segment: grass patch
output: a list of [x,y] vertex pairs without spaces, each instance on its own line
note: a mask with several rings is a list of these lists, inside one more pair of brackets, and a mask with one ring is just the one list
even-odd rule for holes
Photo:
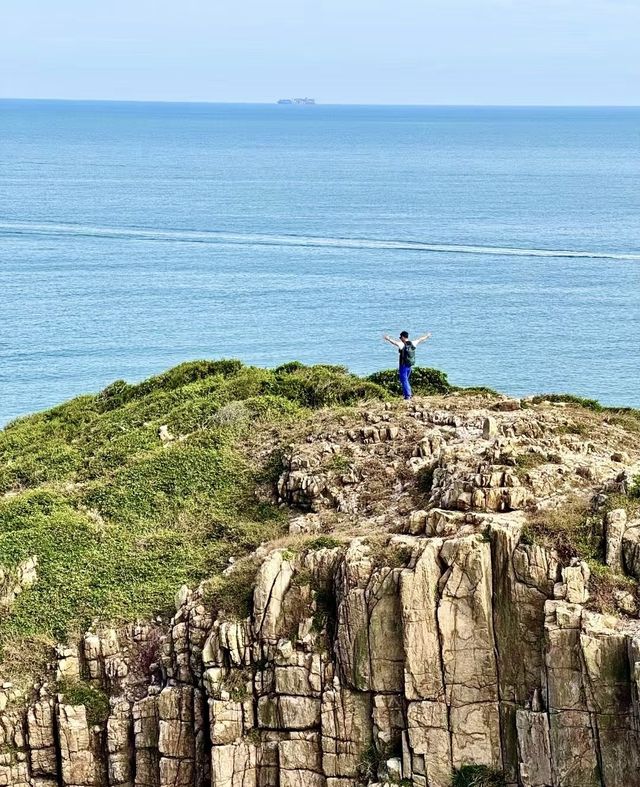
[[506,782],[503,772],[496,770],[485,765],[465,765],[454,771],[451,787],[506,787]]
[[232,700],[237,702],[241,702],[247,699],[251,696],[251,692],[250,687],[253,677],[250,669],[246,668],[231,668],[227,676],[223,682],[223,689],[228,692]]
[[109,699],[103,691],[83,681],[62,680],[57,686],[58,693],[62,695],[65,703],[74,706],[85,705],[87,721],[90,726],[105,724],[109,714]]
[[621,408],[617,408],[608,412],[604,419],[605,422],[613,426],[617,426],[628,432],[640,433],[640,410]]
[[534,452],[521,453],[515,457],[515,465],[516,469],[525,473],[527,471],[548,463],[548,458],[544,455]]
[[603,509],[605,513],[617,509],[622,509],[626,511],[628,519],[632,519],[638,514],[640,514],[640,490],[637,479],[632,484],[627,494],[621,493],[616,493],[608,495],[605,503]]
[[570,423],[559,425],[555,430],[556,434],[561,435],[575,435],[583,437],[587,437],[591,435],[593,430],[592,426],[588,424],[577,422]]
[[244,619],[251,614],[253,602],[253,593],[255,586],[257,573],[259,568],[259,562],[251,557],[247,557],[237,562],[229,573],[215,576],[205,582],[203,589],[203,600],[217,614],[224,614],[233,618]]
[[589,585],[590,598],[588,603],[589,607],[599,612],[618,615],[620,610],[615,595],[621,591],[632,595],[637,603],[638,599],[638,582],[632,578],[621,574],[616,574],[607,566],[590,559],[588,563],[591,573]]
[[339,473],[347,473],[353,468],[353,459],[342,453],[334,453],[327,462],[327,469]]
[[372,539],[367,542],[371,549],[371,559],[374,568],[403,568],[407,566],[411,558],[413,550],[411,546],[404,544],[393,544],[385,543],[380,540]]
[[464,387],[460,388],[456,387],[456,390],[464,394],[475,394],[485,396],[492,398],[497,398],[503,396],[499,392],[489,387],[485,386],[473,386],[469,387]]
[[602,412],[605,408],[597,400],[564,393],[556,393],[554,394],[547,394],[534,396],[531,400],[534,404],[545,402],[565,403],[574,405],[597,412]]
[[[619,426],[628,431],[635,432],[640,432],[640,409],[628,407],[602,405],[599,401],[570,394],[547,394],[533,397],[531,402],[535,404],[547,401],[554,402],[562,402],[589,410],[596,413],[604,414],[603,420],[607,423]],[[578,434],[589,434],[579,430]]]
[[316,551],[322,549],[333,549],[342,546],[343,542],[329,535],[323,535],[321,536],[314,537],[304,542],[304,549],[308,551]]
[[558,508],[537,512],[531,515],[520,539],[525,543],[536,542],[555,549],[562,563],[567,564],[575,557],[602,562],[604,551],[603,514],[595,514],[588,503],[579,498],[572,498]]

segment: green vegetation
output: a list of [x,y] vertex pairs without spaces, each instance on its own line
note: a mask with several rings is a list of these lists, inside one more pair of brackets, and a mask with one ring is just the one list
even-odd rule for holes
[[602,562],[604,550],[603,516],[593,512],[586,500],[576,497],[568,500],[558,508],[537,512],[530,517],[521,540],[525,543],[539,542],[556,550],[561,561],[567,565],[573,557]]
[[[628,431],[640,432],[640,409],[622,406],[607,406],[594,399],[586,398],[570,394],[544,394],[535,396],[530,400],[534,404],[545,402],[553,402],[564,403],[592,411],[592,412],[604,414],[604,420],[613,425],[618,425]],[[567,432],[574,431],[578,434],[588,433],[579,425],[575,425],[575,430],[568,426]]]
[[455,387],[454,390],[465,394],[475,394],[485,396],[492,398],[500,397],[501,395],[498,391],[486,386],[471,386],[469,387]]
[[372,563],[375,568],[403,568],[407,566],[410,561],[413,550],[410,545],[402,544],[389,544],[385,538],[372,537],[368,539],[366,543],[370,546],[371,551],[370,554]]
[[[450,383],[446,374],[439,370],[427,367],[421,367],[415,366],[412,371],[411,378],[411,385],[414,395],[440,395],[453,394],[457,392],[493,397],[501,395],[491,388],[483,386],[477,386],[466,388],[456,386]],[[397,370],[393,369],[376,372],[367,377],[368,381],[383,388],[389,393],[395,396],[402,394]]]
[[388,759],[401,756],[401,741],[399,737],[378,749],[373,741],[362,751],[358,767],[358,775],[363,782],[368,782],[377,780],[382,773],[383,767]]
[[560,425],[555,429],[556,434],[561,435],[567,434],[576,435],[587,437],[591,434],[592,427],[588,424],[579,422],[573,422]]
[[42,413],[17,420],[0,433],[0,552],[2,565],[8,570],[32,554],[38,557],[38,581],[17,598],[10,613],[0,620],[0,645],[8,654],[20,640],[48,643],[68,637],[97,619],[115,621],[170,611],[176,588],[215,576],[209,591],[210,601],[232,615],[245,612],[252,587],[251,567],[241,565],[231,578],[219,576],[231,557],[240,558],[261,542],[282,534],[285,516],[278,509],[255,499],[255,486],[275,475],[278,456],[256,468],[242,446],[260,424],[289,423],[304,416],[312,407],[352,405],[364,400],[388,398],[387,390],[335,366],[306,367],[296,363],[269,370],[243,366],[238,360],[188,362],[136,385],[119,380],[97,395],[83,396]]
[[638,582],[632,578],[622,574],[615,573],[607,566],[595,560],[587,560],[591,573],[589,587],[590,595],[589,606],[600,612],[612,614],[620,612],[619,605],[616,601],[616,593],[620,591],[630,594],[637,602],[638,598]]
[[78,680],[73,681],[69,680],[64,680],[59,682],[57,688],[59,693],[63,695],[64,702],[73,706],[85,706],[89,725],[100,725],[106,722],[109,714],[109,700],[107,696],[104,692],[84,681]]
[[235,668],[230,670],[224,682],[224,689],[229,693],[232,700],[239,702],[246,700],[251,696],[251,692],[252,674],[250,669],[246,668]]
[[527,471],[548,463],[549,459],[545,455],[535,452],[529,452],[520,454],[515,457],[515,462],[516,472],[520,471],[521,473],[526,474]]
[[572,404],[601,413],[605,409],[597,400],[582,397],[570,394],[559,393],[561,394],[546,394],[533,397],[531,401],[535,404],[540,403],[545,401],[552,402]]
[[615,494],[609,496],[605,504],[596,512],[582,499],[574,498],[558,508],[536,513],[522,530],[521,543],[530,544],[537,542],[555,549],[562,563],[568,565],[572,558],[578,557],[587,563],[591,572],[589,587],[590,595],[589,607],[607,613],[619,613],[620,606],[616,598],[620,591],[631,594],[637,603],[640,598],[638,582],[623,574],[614,573],[604,562],[605,539],[604,520],[607,512],[622,507],[632,516],[640,509],[640,503],[627,495]]
[[322,535],[320,536],[314,537],[304,542],[304,546],[305,550],[312,551],[323,549],[331,549],[342,546],[343,542],[329,535]]
[[349,472],[352,468],[353,464],[353,460],[343,453],[334,453],[330,458],[327,464],[327,469],[343,474]]
[[[457,389],[450,384],[445,373],[435,369],[423,367],[414,367],[411,376],[411,386],[414,394],[421,395],[448,394]],[[384,370],[370,375],[367,380],[394,395],[402,395],[397,370]]]
[[636,514],[640,514],[640,485],[638,484],[639,478],[635,478],[626,494],[622,493],[615,493],[609,494],[603,508],[604,513],[616,509],[624,509],[629,519],[635,518]]
[[372,741],[362,753],[358,765],[358,775],[363,781],[367,783],[378,778],[378,769],[383,761],[381,753],[377,751]]
[[459,769],[455,769],[451,787],[505,787],[506,783],[505,778],[502,772],[491,768],[485,765],[465,765]]
[[249,616],[252,610],[253,592],[259,566],[258,562],[250,556],[237,561],[229,573],[215,575],[204,582],[203,587],[203,600],[216,614],[223,613],[229,617],[243,619]]

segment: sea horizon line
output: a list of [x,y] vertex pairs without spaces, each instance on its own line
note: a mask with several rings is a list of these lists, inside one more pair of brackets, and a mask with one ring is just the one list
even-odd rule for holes
[[[315,105],[290,105],[295,108],[342,107],[377,107],[453,109],[457,108],[466,109],[640,109],[640,104],[585,104],[545,103],[436,103],[409,103],[321,101],[316,100]],[[15,102],[64,103],[125,104],[207,105],[216,106],[278,106],[278,99],[254,101],[248,100],[172,99],[136,98],[98,98],[76,97],[0,96],[0,102]]]

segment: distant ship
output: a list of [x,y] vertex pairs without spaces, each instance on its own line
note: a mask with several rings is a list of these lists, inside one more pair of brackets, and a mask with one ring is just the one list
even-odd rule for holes
[[315,105],[316,103],[314,98],[303,97],[305,98],[281,99],[276,102],[281,105],[293,105],[291,104],[300,105]]

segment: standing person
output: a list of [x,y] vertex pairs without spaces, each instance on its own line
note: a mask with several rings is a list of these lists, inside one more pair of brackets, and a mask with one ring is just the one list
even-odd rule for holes
[[405,400],[411,399],[412,395],[410,384],[410,377],[413,365],[415,364],[415,350],[418,345],[431,337],[430,332],[412,341],[409,339],[409,335],[407,331],[402,331],[398,340],[392,339],[389,335],[384,335],[383,339],[391,344],[399,350],[399,378],[403,395]]

